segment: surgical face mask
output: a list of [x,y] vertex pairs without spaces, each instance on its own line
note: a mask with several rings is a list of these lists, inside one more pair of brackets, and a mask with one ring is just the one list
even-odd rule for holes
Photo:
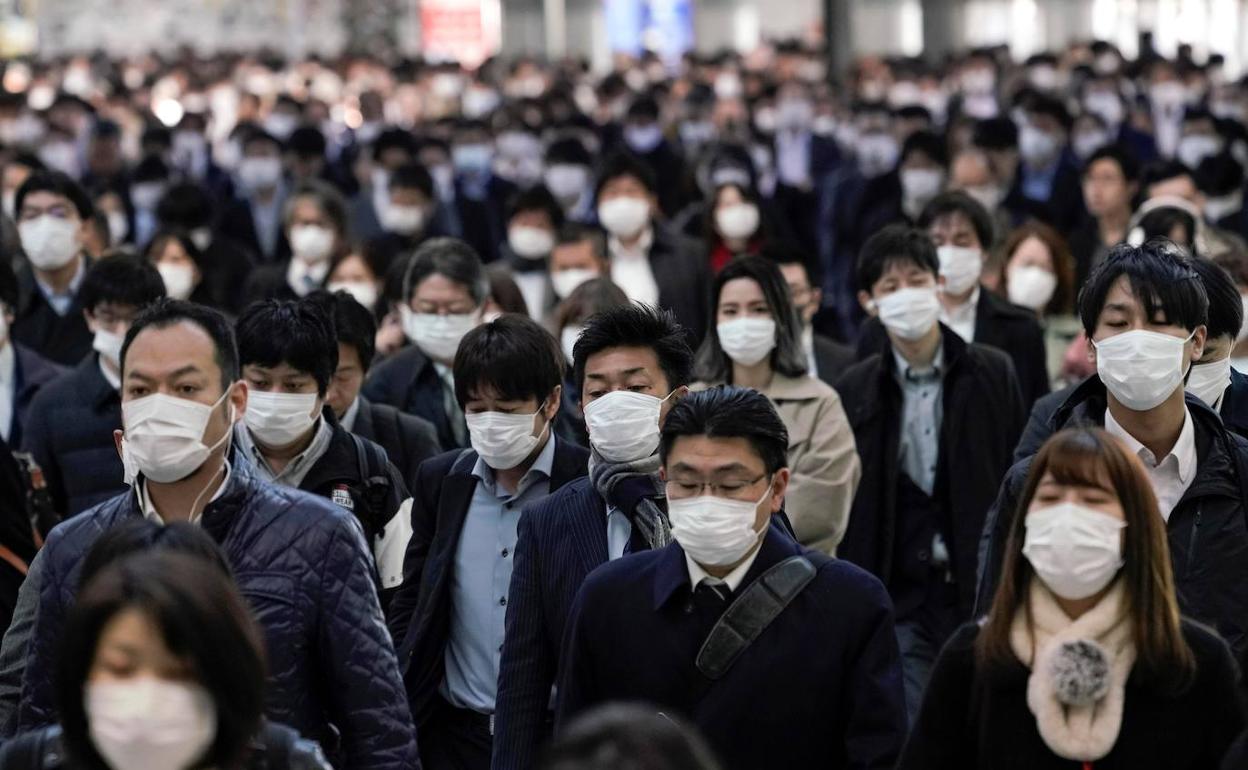
[[739,240],[751,237],[758,229],[760,222],[760,213],[758,207],[751,203],[741,203],[722,207],[716,210],[715,215],[716,227],[725,238]]
[[770,485],[761,498],[756,502],[743,501],[706,495],[684,499],[668,499],[668,508],[672,536],[690,558],[702,566],[722,567],[737,564],[758,542],[762,533],[755,529],[758,508],[771,494]]
[[654,123],[645,125],[630,125],[625,127],[623,132],[624,140],[630,149],[639,154],[647,154],[655,150],[663,142],[663,134],[660,125]]
[[36,218],[20,222],[18,228],[23,251],[36,269],[52,271],[65,266],[79,253],[78,226],[72,221],[44,214]]
[[374,310],[378,296],[378,292],[375,283],[367,281],[338,281],[327,284],[327,290],[332,293],[340,291],[345,291],[364,307],[370,310]]
[[470,413],[465,415],[471,446],[488,466],[498,471],[517,467],[535,450],[546,427],[536,435],[533,431],[537,418],[541,413],[540,408],[538,412],[527,414],[510,414],[499,412]]
[[425,223],[425,210],[419,206],[405,206],[392,204],[387,202],[379,212],[380,223],[385,230],[403,236],[413,236],[422,231]]
[[892,135],[881,132],[859,135],[855,147],[855,154],[859,170],[865,178],[874,178],[890,171],[896,166],[900,151],[897,141]]
[[599,219],[605,229],[618,238],[631,238],[640,233],[650,219],[650,203],[642,198],[630,196],[618,196],[599,203],[598,209]]
[[917,340],[929,333],[937,321],[941,308],[935,287],[914,287],[900,289],[879,299],[874,301],[881,322],[889,332],[904,340]]
[[554,236],[550,231],[542,228],[516,225],[510,228],[508,232],[508,244],[512,251],[521,258],[531,260],[539,260],[548,256],[554,246]]
[[1004,193],[1001,187],[993,184],[965,187],[964,192],[983,206],[990,214],[996,211],[1004,197]]
[[577,287],[586,282],[600,277],[600,272],[590,269],[574,268],[551,272],[551,281],[555,292],[560,300],[566,299]]
[[1062,598],[1074,601],[1091,597],[1109,585],[1123,565],[1121,541],[1121,532],[1126,522],[1104,513],[1075,503],[1062,503],[1028,513],[1025,519],[1026,531],[1023,552],[1038,576],[1053,593]]
[[121,350],[124,340],[123,336],[101,329],[94,331],[93,350],[100,354],[114,369],[120,369],[120,358]]
[[793,131],[800,131],[809,128],[813,120],[814,114],[813,104],[807,99],[783,99],[777,105],[776,119],[778,127]]
[[560,336],[561,347],[565,355],[566,360],[571,363],[574,359],[574,345],[585,327],[578,325],[564,327],[561,331]]
[[192,242],[201,252],[206,250],[212,245],[213,237],[210,228],[205,227],[195,229],[190,232],[189,236]]
[[1190,169],[1195,170],[1204,159],[1217,155],[1223,148],[1222,141],[1217,137],[1206,135],[1189,135],[1181,138],[1177,146],[1176,155],[1181,162]]
[[311,224],[292,226],[289,236],[292,255],[306,264],[322,264],[330,257],[334,243],[334,233],[327,228]]
[[979,281],[983,266],[983,255],[980,249],[972,247],[960,247],[952,245],[944,245],[936,248],[940,266],[939,275],[945,279],[943,290],[946,294],[956,296],[970,291]]
[[659,418],[662,405],[665,400],[651,395],[625,390],[611,392],[588,403],[583,409],[592,448],[604,459],[610,462],[631,462],[651,456],[658,448],[660,439]]
[[406,306],[400,306],[401,321],[405,334],[425,355],[438,362],[448,363],[453,360],[461,339],[478,324],[476,313],[443,315],[415,313]]
[[1230,384],[1231,360],[1229,356],[1221,360],[1202,364],[1193,364],[1185,388],[1187,392],[1198,397],[1211,408],[1216,409],[1224,392]]
[[165,192],[165,183],[159,181],[135,183],[131,188],[130,193],[131,200],[136,209],[147,211],[154,211]]
[[83,698],[91,742],[110,768],[143,768],[147,770],[184,770],[202,759],[211,746],[217,732],[217,711],[211,696],[202,686],[185,682],[169,681],[150,676],[122,680],[87,683]]
[[318,416],[313,413],[318,397],[317,393],[281,393],[260,391],[253,389],[249,391],[247,408],[244,414],[244,421],[257,441],[266,446],[274,448],[286,447],[295,442],[310,429]]
[[1098,376],[1119,403],[1135,412],[1151,410],[1166,400],[1182,383],[1186,367],[1185,344],[1193,337],[1179,338],[1171,335],[1143,330],[1134,330],[1092,342],[1096,351]]
[[567,164],[553,164],[545,170],[543,176],[546,185],[554,196],[566,207],[578,201],[589,187],[590,177],[588,168],[579,165]]
[[160,274],[168,296],[173,299],[186,300],[194,290],[194,268],[186,264],[177,264],[163,263],[157,265],[157,269]]
[[1081,160],[1085,160],[1102,147],[1110,143],[1110,137],[1107,131],[1099,129],[1077,132],[1072,138],[1072,148],[1076,156]]
[[1027,265],[1012,268],[1008,271],[1007,278],[1008,297],[1012,303],[1038,312],[1048,305],[1057,287],[1057,276],[1050,271],[1034,265]]
[[926,202],[935,197],[942,189],[945,179],[944,173],[940,169],[922,168],[901,169],[899,174],[903,195],[907,199]]
[[1217,223],[1218,221],[1239,211],[1243,208],[1243,195],[1242,191],[1237,190],[1227,195],[1207,197],[1203,209],[1206,218],[1211,222]]
[[114,211],[107,214],[107,220],[110,243],[114,245],[122,243],[128,234],[129,230],[129,226],[127,218],[124,212],[118,211]]
[[1043,164],[1054,158],[1059,150],[1058,142],[1051,134],[1029,125],[1024,125],[1019,134],[1019,149],[1021,157],[1027,162],[1033,165]]
[[721,348],[732,361],[743,366],[753,366],[766,359],[776,345],[776,323],[772,318],[746,317],[718,323],[716,329]]
[[1121,99],[1118,94],[1105,91],[1089,92],[1084,98],[1084,107],[1086,111],[1099,117],[1109,126],[1116,127],[1122,123],[1125,117],[1125,108]]
[[492,145],[482,143],[455,145],[452,150],[452,162],[455,169],[458,173],[468,175],[478,175],[489,171],[493,160],[494,152]]
[[281,160],[275,157],[267,156],[265,157],[245,157],[240,161],[237,172],[239,180],[244,188],[250,191],[255,191],[271,189],[277,185],[282,175]]
[[203,443],[204,433],[213,412],[229,394],[229,389],[211,406],[162,394],[156,394],[122,403],[122,411],[124,431],[123,460],[150,480],[159,483],[170,483],[188,477],[201,467],[212,452],[227,440],[231,433],[227,428],[217,443],[210,448]]

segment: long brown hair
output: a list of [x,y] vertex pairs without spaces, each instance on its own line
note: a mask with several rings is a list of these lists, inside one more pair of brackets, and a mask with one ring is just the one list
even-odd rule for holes
[[1065,240],[1053,227],[1031,219],[1011,231],[999,251],[1001,258],[1001,269],[1004,280],[1003,287],[1008,283],[1008,265],[1014,253],[1023,242],[1034,237],[1042,242],[1050,254],[1057,283],[1057,287],[1045,310],[1048,315],[1064,315],[1072,312],[1076,292],[1075,279],[1075,261]]
[[1059,432],[1048,440],[1034,458],[1011,526],[999,584],[990,610],[975,644],[979,663],[986,667],[1011,665],[1016,659],[1010,644],[1010,627],[1020,607],[1026,612],[1030,627],[1033,618],[1028,591],[1035,574],[1028,560],[1022,555],[1027,511],[1042,479],[1049,473],[1060,484],[1098,487],[1116,495],[1123,509],[1126,522],[1122,569],[1119,578],[1124,582],[1128,611],[1133,619],[1137,666],[1148,678],[1166,688],[1183,689],[1195,675],[1195,659],[1182,634],[1165,527],[1152,487],[1141,463],[1120,442],[1101,429],[1073,429]]

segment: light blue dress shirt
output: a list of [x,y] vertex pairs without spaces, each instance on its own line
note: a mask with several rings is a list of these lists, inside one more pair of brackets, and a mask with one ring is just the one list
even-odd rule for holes
[[626,514],[619,509],[608,504],[607,511],[607,534],[608,556],[609,560],[619,559],[624,554],[632,533],[632,525]]
[[84,262],[79,255],[78,259],[78,269],[68,286],[63,292],[57,293],[49,286],[36,278],[36,284],[39,290],[49,305],[58,316],[65,316],[72,308],[73,303],[84,279],[86,271]]
[[479,458],[471,473],[478,479],[457,546],[451,586],[451,611],[449,641],[445,654],[445,677],[440,691],[452,706],[487,714],[494,712],[509,589],[511,581],[518,523],[523,508],[549,494],[556,439],[552,435],[530,469],[522,478],[514,495],[497,488],[493,470]]
[[899,449],[901,469],[912,481],[930,497],[933,493],[939,455],[939,439],[943,415],[943,347],[937,349],[931,366],[922,371],[910,366],[903,357],[894,350],[897,380],[902,389],[903,405]]

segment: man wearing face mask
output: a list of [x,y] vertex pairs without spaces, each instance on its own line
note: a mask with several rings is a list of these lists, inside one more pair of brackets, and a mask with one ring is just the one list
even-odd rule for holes
[[687,202],[687,197],[684,193],[685,167],[684,161],[664,136],[659,105],[653,98],[644,95],[631,104],[625,117],[621,135],[624,147],[648,167],[656,180],[655,193],[661,212],[667,216],[674,216]]
[[60,172],[43,171],[32,174],[18,190],[15,198],[18,232],[29,269],[19,273],[20,292],[13,332],[14,339],[58,364],[74,365],[90,352],[92,335],[83,319],[80,291],[89,263],[82,249],[92,212],[91,201],[79,185]]
[[472,448],[445,453],[422,464],[413,483],[418,492],[412,504],[413,536],[408,547],[404,580],[391,608],[390,627],[404,665],[404,678],[415,721],[422,735],[422,766],[429,770],[490,767],[492,723],[518,526],[525,510],[586,473],[587,451],[557,438],[551,428],[561,400],[564,364],[558,342],[535,321],[510,313],[465,335],[454,365],[457,400],[466,413]]
[[120,352],[125,335],[135,317],[147,306],[167,295],[162,278],[151,264],[130,256],[112,256],[96,262],[88,271],[79,294],[84,304],[83,316],[94,335],[93,352],[85,356],[68,374],[45,387],[32,402],[21,445],[42,468],[56,512],[63,517],[73,516],[124,489],[122,465],[112,440],[112,432],[120,422]]
[[834,140],[813,134],[814,104],[809,90],[805,85],[790,81],[779,89],[775,105],[776,127],[773,143],[778,183],[774,195],[776,205],[780,207],[803,243],[811,244],[817,236],[818,193],[827,178],[842,165],[842,155]]
[[568,220],[580,223],[590,223],[594,220],[593,199],[593,158],[580,139],[568,138],[553,142],[546,151],[543,181],[559,203]]
[[707,314],[707,263],[701,244],[677,233],[657,217],[657,181],[647,165],[627,153],[618,153],[606,159],[600,171],[595,193],[599,221],[608,233],[608,249],[612,281],[621,288],[632,301],[671,309],[688,334],[690,344],[699,342],[705,333]]
[[32,417],[30,410],[34,398],[42,388],[70,371],[46,359],[25,346],[13,341],[10,331],[19,297],[18,279],[10,266],[0,263],[0,438],[13,448],[22,446],[24,427]]
[[403,303],[399,308],[404,335],[412,344],[380,364],[365,383],[363,393],[369,399],[426,419],[436,427],[440,444],[445,448],[468,446],[469,436],[463,413],[455,398],[452,364],[461,339],[481,322],[490,287],[485,268],[476,252],[465,242],[449,238],[436,238],[424,243],[412,257],[403,281]]
[[[1092,273],[1080,296],[1079,310],[1090,344],[1088,354],[1099,372],[1076,387],[1046,422],[1050,433],[1069,427],[1102,426],[1142,459],[1165,520],[1180,606],[1185,616],[1214,626],[1230,644],[1241,664],[1248,658],[1248,563],[1243,558],[1248,542],[1243,524],[1248,465],[1248,443],[1228,430],[1216,413],[1183,386],[1197,376],[1191,365],[1202,359],[1208,339],[1209,293],[1188,257],[1170,242],[1157,238],[1138,247],[1121,244]],[[1001,556],[1031,458],[1027,456],[1010,469],[985,525],[980,547],[979,608],[987,607],[998,580]]]
[[350,230],[356,238],[369,239],[381,236],[385,231],[379,218],[388,201],[390,177],[398,168],[416,162],[416,141],[410,132],[399,128],[392,128],[381,132],[356,162],[355,172],[359,189],[350,199]]
[[486,263],[498,258],[498,248],[506,239],[506,225],[505,210],[506,203],[517,191],[516,186],[495,174],[493,170],[495,155],[494,137],[487,124],[474,120],[464,120],[457,125],[453,134],[452,160],[455,171],[455,199],[456,217],[462,230],[461,237],[473,247]]
[[217,228],[222,235],[241,243],[254,253],[262,263],[279,263],[289,256],[290,248],[282,226],[282,214],[286,197],[286,187],[282,162],[282,141],[258,128],[253,128],[244,135],[242,147],[243,156],[236,171],[239,198],[223,212]]
[[802,322],[802,333],[801,342],[809,364],[809,371],[825,383],[834,386],[846,369],[856,361],[856,355],[852,348],[815,331],[812,325],[813,318],[821,307],[822,295],[820,284],[806,255],[794,245],[775,244],[764,248],[762,256],[776,262],[788,286],[790,298]]
[[169,184],[169,170],[164,161],[156,156],[147,156],[136,165],[131,175],[129,190],[129,197],[133,212],[133,242],[141,247],[147,243],[158,228],[157,208]]
[[1066,147],[1073,120],[1061,101],[1049,96],[1036,95],[1025,105],[1026,122],[1019,127],[1018,145],[1021,162],[1016,182],[1007,199],[1007,205],[1017,218],[1037,218],[1064,233],[1070,232],[1087,216],[1083,206],[1079,171],[1069,160]]
[[897,633],[904,671],[907,713],[913,721],[938,651],[951,633],[971,616],[975,587],[977,540],[1026,416],[1012,367],[1004,353],[968,342],[938,320],[937,257],[931,243],[921,231],[894,224],[874,236],[863,246],[858,267],[859,302],[887,331],[885,347],[848,370],[838,383],[865,472],[837,555],[876,574],[886,584],[897,612]]
[[425,241],[445,234],[434,216],[437,202],[433,179],[426,169],[418,163],[409,163],[396,169],[388,176],[386,184],[387,196],[378,210],[382,233],[367,242],[367,248],[373,250],[381,264],[391,264],[402,255],[409,254]]
[[[582,584],[570,611],[557,688],[557,728],[594,706],[610,701],[643,701],[693,722],[730,769],[776,767],[891,768],[904,742],[905,724],[900,665],[889,598],[880,582],[860,568],[801,547],[771,520],[780,510],[790,475],[784,459],[790,436],[766,397],[748,388],[722,387],[688,396],[672,409],[663,428],[660,452],[674,543],[602,566]],[[765,734],[760,734],[758,707],[768,710]]]
[[18,729],[29,729],[54,722],[51,659],[67,608],[73,602],[84,555],[102,532],[141,516],[157,522],[189,521],[203,527],[221,546],[244,595],[248,596],[265,637],[272,680],[266,715],[319,742],[339,767],[397,770],[417,767],[417,747],[393,649],[377,600],[372,563],[359,528],[349,512],[319,497],[261,481],[238,447],[231,447],[234,423],[243,419],[248,407],[248,385],[239,380],[238,358],[228,323],[215,311],[178,301],[162,301],[137,320],[122,349],[124,402],[116,448],[124,457],[134,487],[53,530],[20,592],[14,632],[5,636],[11,648],[25,650]]
[[256,265],[257,258],[247,247],[212,229],[215,213],[214,200],[205,188],[195,183],[186,182],[173,185],[165,194],[157,208],[157,216],[162,230],[184,231],[203,256],[201,287],[208,293],[208,304],[231,314],[239,312],[246,303],[246,292],[239,290],[251,276]]
[[346,202],[335,188],[323,182],[313,180],[300,183],[286,201],[283,214],[284,227],[291,250],[290,258],[281,263],[258,267],[248,279],[246,293],[252,301],[267,299],[298,299],[324,287],[331,270],[331,262],[345,247],[345,230],[347,223]]
[[574,348],[573,365],[581,407],[586,416],[592,455],[591,478],[574,481],[525,511],[519,523],[495,711],[493,768],[530,768],[550,730],[548,710],[569,608],[582,580],[598,566],[627,554],[671,543],[657,453],[660,427],[673,405],[688,392],[693,356],[685,335],[670,313],[631,303],[603,311],[589,319]]
[[510,270],[531,317],[539,321],[548,316],[559,300],[550,285],[548,274],[548,262],[556,243],[556,235],[564,223],[563,211],[548,189],[541,183],[516,195],[508,204],[507,215],[508,226],[507,243],[500,249],[504,260]]

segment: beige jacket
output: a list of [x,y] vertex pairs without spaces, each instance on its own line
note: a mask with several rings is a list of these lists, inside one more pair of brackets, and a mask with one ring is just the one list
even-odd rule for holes
[[[853,433],[836,391],[826,384],[808,375],[795,378],[776,373],[764,394],[772,401],[789,432],[788,463],[791,479],[785,501],[785,508],[800,543],[833,556],[846,529],[848,516],[862,473]],[[700,390],[710,386],[699,382],[692,388]]]

